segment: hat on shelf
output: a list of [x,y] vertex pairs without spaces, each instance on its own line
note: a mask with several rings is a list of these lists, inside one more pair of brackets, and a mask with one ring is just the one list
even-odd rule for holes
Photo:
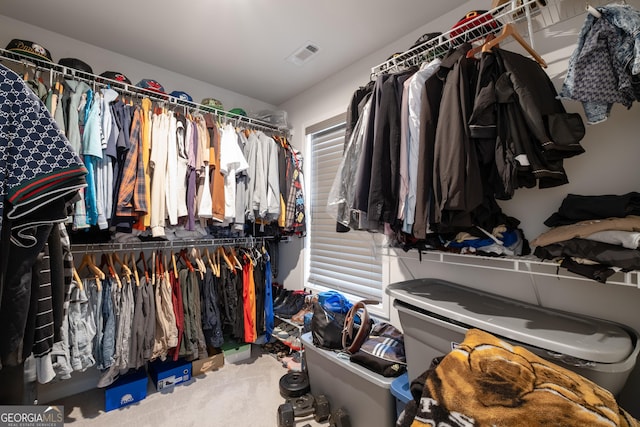
[[418,38],[408,50],[410,50],[427,42],[436,39],[443,33],[439,32],[430,32],[432,33],[427,33]]
[[206,98],[201,101],[201,104],[209,110],[224,110],[222,102],[214,98]]
[[100,76],[108,79],[113,80],[127,84],[132,84],[131,80],[127,78],[124,74],[118,72],[112,71],[106,71],[100,74]]
[[6,47],[6,50],[16,53],[22,54],[33,58],[42,60],[52,62],[52,58],[50,52],[45,48],[39,44],[30,41],[18,39],[12,39]]
[[243,116],[247,117],[247,114],[245,110],[241,108],[232,108],[229,112],[236,115]]
[[94,74],[93,73],[92,67],[85,62],[79,59],[75,58],[61,58],[58,62],[58,64],[67,67],[85,72],[90,74]]
[[[469,32],[464,37],[464,41],[468,41],[470,42],[484,36],[489,33],[494,32],[502,27],[500,23],[494,19],[492,15],[486,10],[474,10],[469,12],[453,26],[449,33],[450,38],[452,39],[462,35],[466,32]],[[474,29],[478,31],[470,31]]]
[[172,91],[169,95],[172,97],[179,99],[179,100],[192,102],[193,100],[191,96],[187,93],[183,91]]
[[140,88],[152,91],[159,93],[165,93],[165,89],[164,88],[161,84],[156,81],[152,79],[143,79],[137,83],[136,86]]

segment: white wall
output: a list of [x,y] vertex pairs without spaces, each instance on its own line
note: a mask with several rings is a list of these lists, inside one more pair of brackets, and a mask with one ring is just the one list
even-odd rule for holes
[[212,97],[221,101],[226,109],[237,107],[243,108],[248,112],[258,112],[265,109],[273,109],[273,105],[197,80],[193,79],[159,67],[74,39],[4,16],[0,14],[0,46],[4,48],[14,38],[32,41],[40,44],[50,51],[54,62],[66,57],[73,57],[82,60],[91,66],[95,74],[99,74],[105,71],[116,71],[125,75],[135,84],[144,78],[157,80],[164,88],[166,92],[180,90],[189,93],[195,102],[200,102],[203,98]]
[[[618,194],[640,190],[640,169],[637,165],[640,158],[640,123],[637,105],[628,111],[617,104],[608,121],[587,128],[587,133],[582,143],[587,153],[565,161],[565,168],[570,181],[568,185],[550,189],[519,189],[513,199],[501,204],[506,213],[519,219],[526,237],[531,240],[547,229],[542,222],[558,208],[563,198],[569,193],[589,195]],[[418,260],[417,253],[401,252],[383,259],[388,274],[384,279],[390,283],[421,277],[438,277],[543,306],[594,316],[622,323],[640,331],[640,318],[637,314],[640,306],[640,288],[615,285],[604,285],[588,280],[576,280],[458,266]],[[368,81],[371,67],[383,62],[391,53],[408,48],[423,33],[434,31],[445,31],[469,10],[486,8],[486,2],[470,1],[466,6],[455,10],[374,54],[356,62],[346,69],[280,106],[287,111],[295,132],[294,145],[305,149],[304,128],[346,111],[351,96],[355,89]],[[535,33],[535,48],[549,64],[547,72],[559,90],[585,14]],[[304,287],[304,241],[295,241],[281,248],[281,279],[288,288]],[[623,407],[640,417],[640,406],[636,397],[640,392],[640,368],[638,364],[620,398]],[[564,101],[567,111],[582,113],[581,104],[571,101]],[[398,324],[397,313],[392,313],[392,322]],[[517,50],[517,46],[506,44],[503,48]],[[640,1],[627,2],[638,9]]]

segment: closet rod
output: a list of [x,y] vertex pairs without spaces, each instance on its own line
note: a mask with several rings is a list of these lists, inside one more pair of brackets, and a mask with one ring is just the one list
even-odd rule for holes
[[159,241],[139,242],[124,242],[77,244],[71,244],[71,251],[78,254],[111,252],[132,251],[158,250],[169,249],[181,249],[187,247],[205,247],[228,246],[235,246],[239,245],[252,246],[267,240],[274,240],[275,236],[265,236],[257,237],[249,236],[251,237],[231,238],[222,238],[189,240]]
[[40,60],[4,49],[0,49],[0,60],[8,60],[37,70],[44,71],[56,74],[76,80],[81,80],[92,85],[99,85],[102,87],[115,87],[119,91],[135,97],[146,97],[160,103],[165,103],[188,108],[200,110],[204,113],[209,113],[216,116],[223,121],[230,120],[238,123],[242,122],[250,127],[260,128],[272,132],[277,132],[284,136],[288,136],[289,129],[285,127],[279,126],[257,119],[230,112],[224,111],[213,110],[206,106],[195,102],[183,100],[168,95],[160,95],[156,92],[143,88],[139,88],[132,84],[125,83],[50,62]]
[[[459,28],[453,28],[430,40],[424,42],[372,68],[371,73],[372,78],[391,71],[398,71],[412,65],[418,65],[423,62],[432,60],[436,58],[445,56],[449,50],[467,42],[484,39],[489,34],[499,32],[504,24],[531,21],[531,11],[539,11],[544,7],[548,7],[549,0],[545,2],[538,0],[511,0],[501,5],[475,17],[464,24],[464,32]],[[529,44],[533,47],[532,33],[529,32]],[[562,0],[554,0],[559,3]],[[495,23],[500,24],[495,27]]]

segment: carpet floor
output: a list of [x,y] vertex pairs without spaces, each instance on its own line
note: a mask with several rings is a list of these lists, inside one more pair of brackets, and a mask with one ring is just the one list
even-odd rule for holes
[[[167,392],[156,392],[154,385],[149,380],[147,397],[141,401],[119,409],[107,412],[104,411],[104,390],[96,389],[69,397],[55,403],[64,405],[65,415],[65,425],[101,427],[123,426],[148,427],[200,427],[237,426],[270,427],[277,426],[277,409],[284,401],[279,392],[279,380],[287,371],[275,357],[265,353],[257,346],[253,346],[253,353],[251,358],[237,364],[226,364],[219,369],[191,379],[186,383],[179,384]],[[295,426],[327,426],[329,423],[318,423],[310,416],[295,419]]]

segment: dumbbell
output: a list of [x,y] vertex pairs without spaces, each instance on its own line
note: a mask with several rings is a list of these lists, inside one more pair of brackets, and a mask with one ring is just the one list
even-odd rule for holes
[[311,394],[308,393],[301,396],[288,398],[285,403],[280,405],[278,409],[278,427],[293,427],[295,422],[295,418],[308,416],[312,414],[317,422],[325,422],[330,418],[331,414],[329,402],[325,395],[320,395],[314,398]]
[[278,407],[278,427],[294,427],[294,418],[308,416],[314,413],[316,405],[314,397],[311,394],[307,393],[300,396],[288,398],[286,402]]
[[331,414],[329,401],[325,395],[318,395],[315,399],[313,404],[314,414],[314,418],[316,422],[324,422],[329,419]]
[[348,414],[344,408],[339,408],[331,413],[330,422],[330,427],[351,427],[350,419]]

